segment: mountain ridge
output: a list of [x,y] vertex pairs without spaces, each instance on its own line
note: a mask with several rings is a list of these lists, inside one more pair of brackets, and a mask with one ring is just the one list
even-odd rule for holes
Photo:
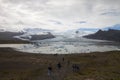
[[115,25],[104,28],[104,30],[115,29],[116,30],[120,30],[120,24],[115,24]]
[[27,34],[23,32],[10,32],[6,31],[4,32],[0,32],[0,44],[13,43],[22,43],[26,42],[24,43],[28,42],[27,43],[32,40],[39,40],[48,39],[56,37],[55,36],[48,32],[49,33],[43,34],[35,34],[31,35],[33,34],[29,35],[25,35]]
[[93,39],[106,40],[113,41],[120,42],[120,30],[110,29],[106,31],[107,30],[101,30],[101,29],[96,32],[96,33],[84,36],[83,37],[91,39]]

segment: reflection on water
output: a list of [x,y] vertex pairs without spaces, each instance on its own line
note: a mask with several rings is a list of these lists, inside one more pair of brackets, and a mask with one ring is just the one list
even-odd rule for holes
[[30,44],[14,44],[10,45],[4,44],[0,45],[0,47],[12,47],[16,49],[17,50],[25,52],[36,53],[53,54],[62,54],[77,53],[86,53],[99,51],[100,52],[109,51],[116,50],[120,50],[120,44],[116,43],[117,42],[112,42],[100,40],[96,40],[81,38],[68,38],[56,37],[58,38],[44,40],[34,41]]

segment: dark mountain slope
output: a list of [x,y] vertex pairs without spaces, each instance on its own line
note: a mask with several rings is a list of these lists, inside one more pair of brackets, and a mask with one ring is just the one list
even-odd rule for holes
[[94,39],[107,40],[111,41],[115,41],[120,42],[120,30],[116,30],[110,29],[108,31],[104,31],[100,30],[98,31],[94,34],[92,34],[84,36],[85,38]]
[[0,32],[0,44],[14,43],[28,43],[28,41],[24,41],[16,38],[14,38],[14,36],[18,36],[23,34],[24,33],[14,32]]
[[15,39],[14,36],[24,35],[23,34],[25,33],[13,32],[0,32],[0,40],[14,40]]
[[30,38],[26,41],[27,40],[23,40],[24,38],[24,37],[22,37],[23,39],[20,38],[15,38],[15,36],[21,37],[22,34],[23,35],[26,33],[14,32],[0,32],[0,44],[13,43],[26,43],[27,42],[28,44],[29,40],[39,40],[48,39],[56,37],[49,32],[46,34],[34,35],[36,34],[32,35],[29,35],[25,37],[26,39],[26,37],[31,36],[31,38]]

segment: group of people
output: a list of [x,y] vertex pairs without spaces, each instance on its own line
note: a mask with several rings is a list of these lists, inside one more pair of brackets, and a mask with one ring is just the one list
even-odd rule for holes
[[[51,64],[49,64],[48,69],[48,75],[51,76],[53,71]],[[58,70],[60,70],[62,66],[60,62],[58,62],[57,65],[56,65]]]
[[[80,70],[80,69],[79,65],[75,64],[71,64],[73,65],[71,67],[73,72],[79,72]],[[49,64],[48,69],[48,76],[52,76],[53,70],[52,66],[50,65],[52,64]],[[56,65],[57,69],[60,70],[61,70],[62,66],[62,65],[59,61]],[[68,66],[70,63],[70,61],[67,61]],[[63,63],[65,59],[64,60],[64,56],[62,59]]]
[[78,72],[80,69],[78,65],[77,64],[73,64],[72,67],[73,72]]

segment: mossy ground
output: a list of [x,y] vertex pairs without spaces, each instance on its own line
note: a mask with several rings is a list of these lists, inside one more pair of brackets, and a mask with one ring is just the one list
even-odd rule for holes
[[[7,48],[0,48],[0,80],[120,80],[120,53],[119,51],[103,52],[97,52],[86,54],[70,54],[58,55],[38,54],[26,53],[14,51],[13,49]],[[53,69],[53,78],[47,75],[47,68],[49,64],[51,64]],[[73,72],[72,69],[72,64],[76,64],[79,65],[80,69],[78,72]],[[57,67],[56,68],[58,62],[61,62],[62,66],[61,70],[58,70]],[[67,61],[70,61],[70,64],[68,65]],[[63,56],[65,60],[64,61],[62,60]]]

